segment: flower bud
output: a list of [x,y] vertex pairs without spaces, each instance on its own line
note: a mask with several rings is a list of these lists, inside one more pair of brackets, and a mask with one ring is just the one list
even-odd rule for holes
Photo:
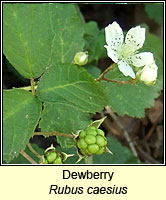
[[157,72],[158,68],[156,64],[154,62],[152,63],[151,63],[147,65],[141,70],[138,71],[136,75],[139,80],[144,82],[146,85],[150,86],[154,84],[155,84],[155,83],[157,76]]
[[73,63],[81,66],[84,65],[86,65],[88,61],[88,52],[87,51],[85,52],[79,52],[75,54]]

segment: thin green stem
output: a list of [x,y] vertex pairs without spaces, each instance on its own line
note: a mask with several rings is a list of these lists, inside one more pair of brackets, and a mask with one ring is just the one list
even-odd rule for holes
[[30,150],[36,157],[40,159],[41,157],[41,155],[36,152],[33,148],[31,144],[28,142],[27,145]]
[[135,79],[127,81],[112,80],[107,78],[105,78],[105,76],[110,70],[114,69],[114,68],[116,65],[116,63],[114,63],[106,69],[97,79],[94,80],[99,81],[104,80],[108,82],[113,82],[119,84],[135,84],[136,82],[136,80]]
[[121,81],[108,79],[104,77],[103,78],[102,80],[104,80],[108,82],[113,82],[119,84],[135,84],[136,82],[136,80],[135,79],[127,81]]
[[35,83],[34,79],[32,77],[30,80],[31,85],[31,89],[34,96],[36,96]]
[[88,164],[93,164],[93,156],[92,155],[90,156],[85,157],[85,163]]
[[[25,87],[21,87],[16,89],[23,89],[28,91],[32,90],[32,87],[31,86],[27,86]],[[34,89],[36,90],[37,89],[37,85],[33,87],[35,88]],[[14,88],[14,87],[13,86],[13,88]]]
[[34,131],[33,136],[37,135],[50,136],[61,136],[69,138],[73,138],[74,140],[74,135],[70,134],[62,133],[55,131],[57,132],[35,132]]

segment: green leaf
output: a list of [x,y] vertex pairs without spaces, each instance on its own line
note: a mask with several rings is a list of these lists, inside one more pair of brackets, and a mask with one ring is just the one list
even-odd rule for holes
[[74,4],[62,4],[58,3],[56,4],[51,4],[50,9],[50,22],[51,20],[50,26],[53,37],[52,42],[51,63],[55,63],[54,64],[59,62],[64,63],[70,63],[73,61],[74,55],[78,52],[83,50],[84,44],[83,36],[84,32],[84,27],[83,29],[84,24],[78,11]]
[[97,23],[93,21],[89,22],[84,25],[85,27],[85,33],[84,37],[86,42],[85,45],[84,49],[87,51],[88,51],[89,57],[88,61],[89,63],[93,61],[97,61],[101,58],[107,57],[106,56],[106,49],[104,47],[105,43],[106,45],[105,39],[104,30],[99,30]]
[[93,65],[89,65],[91,64],[88,65],[84,67],[94,78],[98,78],[100,76],[101,72],[101,70],[97,67]]
[[94,80],[91,76],[84,68],[71,64],[60,64],[60,63],[55,66],[53,66],[47,70],[45,74],[43,75],[38,84],[37,91],[37,93],[41,101],[54,102],[67,102],[74,105],[86,112],[94,113],[95,112],[101,111],[103,108],[107,103],[107,101],[106,96],[102,87],[99,83]]
[[[27,159],[20,154],[19,155],[18,157],[13,159],[9,164],[31,164]],[[24,151],[32,158],[32,159],[38,163],[39,163],[39,158],[38,158],[31,152],[27,146],[26,147]],[[35,144],[31,144],[33,148],[38,154],[43,155],[44,153],[44,149],[43,149],[37,146],[39,145]]]
[[49,4],[26,4],[21,3],[17,4],[3,4],[4,8],[3,17],[3,31],[4,53],[7,58],[20,74],[26,78],[36,78],[42,74],[48,62],[49,57],[51,52],[51,36],[49,20],[48,14],[49,12]]
[[44,72],[45,68],[49,67],[50,63],[63,62],[72,62],[75,53],[82,50],[84,45],[83,34],[83,29],[82,22],[74,5],[70,4],[55,4],[50,3],[34,4],[26,4],[20,3],[18,4],[3,4],[4,8],[3,23],[4,27],[3,30],[4,53],[7,58],[20,74],[26,78],[37,78]]
[[20,89],[13,89],[11,90],[5,90],[3,93],[3,129],[3,158],[6,162],[10,162],[13,159],[19,155],[20,150],[25,148],[28,141],[32,135],[35,129],[38,122],[41,110],[41,104],[30,92]]
[[[41,127],[41,132],[53,132],[58,131],[64,133],[70,134],[74,133],[79,130],[86,129],[87,125],[91,123],[90,116],[89,114],[82,111],[82,110],[75,106],[66,102],[56,102],[54,103],[46,103],[44,104],[44,108],[41,115],[41,120],[39,124],[40,129]],[[72,138],[68,138],[60,136],[57,136],[58,143],[64,148],[69,148],[73,146],[75,146],[75,142]]]
[[162,38],[159,37],[147,31],[146,36],[146,40],[144,44],[144,46],[142,50],[147,51],[147,50],[151,51],[152,50],[155,54],[156,56],[153,56],[155,57],[157,56],[158,58],[159,56],[162,60],[163,54],[163,42]]
[[149,4],[145,4],[145,10],[149,17],[155,20],[157,23],[162,24],[163,20],[163,11],[164,7],[162,6],[165,4],[161,3],[147,3]]
[[[145,108],[149,108],[154,105],[155,97],[156,99],[159,95],[162,88],[162,84],[163,72],[162,64],[160,60],[157,60],[157,64],[159,68],[158,75],[158,80],[157,80],[155,85],[151,86],[148,86],[141,82],[136,83],[135,85],[127,84],[120,84],[108,82],[102,82],[103,87],[105,88],[105,92],[107,93],[108,101],[109,101],[108,105],[113,109],[113,111],[122,116],[126,114],[127,115],[140,118],[144,116],[145,111]],[[114,71],[110,71],[108,75],[106,77],[111,79],[118,80],[122,80],[122,79],[118,77],[121,77],[121,75],[118,76],[117,74],[119,70],[115,69]]]

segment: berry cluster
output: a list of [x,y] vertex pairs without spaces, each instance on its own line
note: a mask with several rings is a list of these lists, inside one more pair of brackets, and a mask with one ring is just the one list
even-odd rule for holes
[[43,164],[62,164],[62,161],[61,154],[57,152],[53,151],[49,151],[44,155]]
[[43,156],[41,157],[40,162],[42,164],[63,164],[65,159],[67,158],[65,154],[65,153],[57,151],[56,150],[54,146],[52,145],[46,149]]
[[97,128],[93,126],[89,126],[86,130],[82,130],[79,134],[78,138],[77,139],[77,147],[80,154],[84,156],[89,155],[98,154],[102,154],[105,150],[107,144],[107,140],[105,136],[104,137],[104,133],[101,129],[97,129]]

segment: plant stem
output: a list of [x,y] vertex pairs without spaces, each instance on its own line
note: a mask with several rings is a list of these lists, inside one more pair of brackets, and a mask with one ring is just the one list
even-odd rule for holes
[[114,63],[106,69],[97,79],[94,80],[99,81],[104,80],[105,75],[116,66],[116,63]]
[[[32,87],[31,86],[27,86],[25,87],[21,87],[16,89],[23,89],[28,91],[32,90]],[[37,87],[38,86],[34,86],[35,91]],[[13,88],[14,88],[14,87],[13,86]]]
[[94,80],[99,81],[104,80],[108,82],[113,82],[119,84],[135,84],[136,82],[136,80],[135,79],[127,81],[123,81],[113,80],[106,78],[105,77],[106,74],[116,66],[116,63],[114,63],[106,69],[97,79]]
[[127,81],[121,81],[108,79],[104,77],[103,78],[102,80],[104,80],[108,82],[113,82],[119,84],[135,84],[136,82],[136,80],[135,79]]
[[23,157],[27,159],[31,164],[37,164],[24,150],[21,150],[20,153]]
[[123,126],[119,121],[117,117],[110,108],[111,107],[107,106],[105,108],[107,112],[112,118],[115,122],[116,124],[122,132],[126,139],[128,143],[130,148],[134,155],[138,158],[138,162],[140,162],[140,160],[139,160],[137,152],[133,142],[132,141],[128,133]]
[[85,163],[88,164],[93,164],[93,156],[87,156],[85,159]]
[[36,157],[40,159],[41,157],[33,148],[31,144],[28,142],[27,145],[30,150]]
[[32,92],[35,97],[36,95],[35,86],[35,82],[33,78],[30,79],[30,80]]
[[56,132],[58,131],[54,132],[44,132],[46,133],[40,132],[35,132],[34,131],[33,136],[37,135],[50,136],[61,136],[69,138],[73,138],[74,140],[74,135],[64,133]]

